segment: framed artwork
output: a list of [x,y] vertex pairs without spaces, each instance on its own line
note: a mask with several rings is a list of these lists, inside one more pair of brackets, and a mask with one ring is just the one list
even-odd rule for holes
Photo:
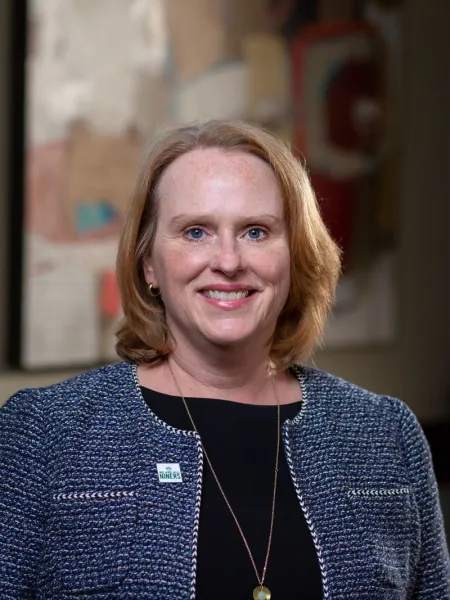
[[397,9],[374,2],[358,3],[358,19],[349,8],[347,16],[330,14],[323,1],[229,0],[98,0],[31,0],[27,1],[22,191],[23,195],[19,299],[14,303],[20,322],[17,361],[23,368],[36,369],[96,364],[115,359],[114,330],[122,314],[115,276],[115,255],[124,212],[148,144],[166,126],[207,118],[240,118],[264,126],[290,143],[306,161],[328,226],[343,248],[344,270],[335,310],[326,333],[326,344],[337,347],[391,341],[395,334],[395,286],[393,282],[396,252],[395,201],[395,87],[391,83],[397,80]]

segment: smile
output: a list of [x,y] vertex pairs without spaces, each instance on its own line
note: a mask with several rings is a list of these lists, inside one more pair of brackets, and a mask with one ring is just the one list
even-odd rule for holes
[[226,301],[232,301],[239,300],[245,298],[250,294],[250,290],[242,290],[234,292],[227,292],[215,290],[202,290],[202,294],[206,297],[212,299]]

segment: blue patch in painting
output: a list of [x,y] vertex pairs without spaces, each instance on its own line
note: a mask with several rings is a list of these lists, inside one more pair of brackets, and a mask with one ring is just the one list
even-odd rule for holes
[[101,230],[119,219],[119,214],[115,207],[111,203],[103,199],[101,200],[83,203],[79,203],[76,207],[76,231],[81,234]]

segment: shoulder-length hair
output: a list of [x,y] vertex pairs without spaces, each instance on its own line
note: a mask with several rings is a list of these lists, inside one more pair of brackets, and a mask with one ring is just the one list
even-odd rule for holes
[[260,158],[270,165],[274,172],[281,188],[289,237],[291,264],[291,283],[287,300],[278,320],[270,348],[270,357],[275,367],[281,369],[294,362],[307,360],[321,340],[325,321],[334,301],[335,291],[340,270],[340,250],[332,239],[322,219],[316,198],[304,167],[285,144],[264,130],[242,122],[213,120],[203,123],[180,127],[166,133],[153,147],[143,167],[126,216],[117,254],[117,278],[123,306],[124,317],[118,328],[116,349],[119,356],[128,362],[153,364],[163,360],[173,349],[173,342],[166,322],[164,306],[160,298],[150,295],[144,276],[143,263],[151,252],[156,230],[158,214],[158,185],[167,167],[179,157],[192,150],[202,148],[217,148],[226,152],[235,151],[246,152]]

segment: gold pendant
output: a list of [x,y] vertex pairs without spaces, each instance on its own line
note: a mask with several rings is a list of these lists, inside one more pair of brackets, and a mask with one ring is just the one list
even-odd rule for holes
[[259,586],[254,589],[253,594],[253,599],[256,600],[270,600],[271,598],[271,593],[269,589],[267,587],[263,586]]

